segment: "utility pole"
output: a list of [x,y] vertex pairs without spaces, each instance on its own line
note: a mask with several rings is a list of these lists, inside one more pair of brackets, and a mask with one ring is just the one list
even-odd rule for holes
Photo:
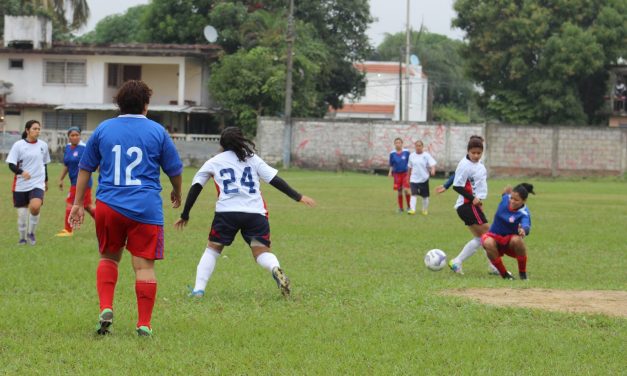
[[399,121],[403,121],[403,88],[402,69],[403,53],[403,49],[402,46],[399,50],[399,71],[398,75],[399,79],[399,108],[398,106]]
[[287,65],[285,98],[284,117],[285,124],[284,127],[283,152],[283,168],[290,168],[291,150],[292,126],[292,120],[291,116],[292,108],[292,81],[293,59],[293,44],[295,39],[294,28],[294,0],[290,0],[289,5],[289,9],[287,35],[286,39],[287,45]]
[[405,55],[405,100],[404,115],[403,117],[405,121],[409,121],[409,109],[411,101],[410,98],[410,86],[409,73],[410,51],[410,0],[406,0],[406,32]]

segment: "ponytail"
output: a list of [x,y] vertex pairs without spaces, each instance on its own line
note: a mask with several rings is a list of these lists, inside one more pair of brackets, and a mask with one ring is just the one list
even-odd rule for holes
[[529,192],[530,193],[535,195],[535,192],[533,190],[534,188],[532,184],[526,183],[522,183],[520,184],[519,184],[513,188],[513,191],[518,193],[521,198],[521,199],[526,200],[528,196]]

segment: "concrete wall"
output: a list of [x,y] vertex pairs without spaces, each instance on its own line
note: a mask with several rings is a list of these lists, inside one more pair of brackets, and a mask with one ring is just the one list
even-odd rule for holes
[[[389,152],[393,149],[393,140],[397,137],[404,139],[404,146],[413,151],[414,141],[423,140],[426,150],[430,152],[438,162],[437,169],[441,171],[452,171],[466,152],[467,141],[471,135],[478,134],[486,138],[486,150],[484,162],[492,175],[536,175],[549,176],[572,175],[623,175],[627,168],[627,130],[593,127],[525,126],[485,124],[463,125],[403,123],[396,122],[376,121],[300,120],[293,121],[291,156],[292,166],[333,170],[340,169],[363,170],[387,169]],[[282,162],[283,120],[275,118],[262,118],[259,122],[256,142],[260,156],[270,163]]]

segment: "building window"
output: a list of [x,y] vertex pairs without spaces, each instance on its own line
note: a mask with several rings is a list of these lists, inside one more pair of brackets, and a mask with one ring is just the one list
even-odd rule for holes
[[21,115],[21,111],[19,110],[7,110],[9,109],[5,110],[5,115],[10,116],[19,116]]
[[9,59],[9,69],[23,69],[23,59]]
[[86,63],[83,61],[45,61],[45,84],[69,84],[84,85],[86,82]]
[[43,112],[43,127],[47,129],[66,130],[70,127],[78,127],[82,130],[86,130],[87,117],[86,113],[82,112],[57,112]]
[[121,86],[123,82],[130,80],[141,80],[141,65],[134,65],[112,64],[108,64],[107,79],[107,83],[108,87],[114,87],[116,88]]

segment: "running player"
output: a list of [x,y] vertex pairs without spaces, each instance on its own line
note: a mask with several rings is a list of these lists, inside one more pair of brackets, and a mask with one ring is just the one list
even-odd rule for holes
[[410,153],[407,149],[403,149],[403,140],[397,137],[394,141],[395,150],[391,151],[389,157],[389,164],[390,166],[388,176],[392,176],[394,180],[393,189],[398,192],[397,197],[399,209],[399,213],[403,213],[403,193],[404,193],[408,209],[409,211],[410,201],[410,189],[408,176],[407,172],[408,168],[408,161]]
[[238,127],[227,127],[221,134],[220,142],[223,152],[208,160],[195,175],[181,215],[175,224],[176,229],[182,230],[189,220],[189,213],[198,196],[209,179],[213,178],[219,195],[216,203],[215,214],[211,227],[208,244],[198,264],[195,285],[190,296],[202,297],[208,282],[214,270],[217,261],[224,247],[230,245],[239,231],[250,248],[257,263],[271,274],[284,296],[290,295],[290,282],[280,266],[278,259],[271,251],[270,230],[266,207],[261,195],[260,179],[270,184],[296,201],[311,207],[315,206],[314,200],[295,191],[282,179],[277,175],[278,171],[268,165],[254,153],[255,144],[245,137]]
[[19,238],[19,245],[27,245],[27,238],[30,245],[36,245],[35,232],[39,221],[40,209],[43,204],[44,194],[47,189],[48,176],[47,171],[47,165],[50,161],[49,149],[47,143],[39,139],[41,124],[35,120],[29,120],[25,125],[25,129],[22,134],[22,139],[13,144],[6,159],[10,169],[15,175],[12,188],[14,206],[17,210],[17,219]]
[[531,216],[526,203],[529,193],[534,194],[533,185],[526,183],[521,183],[513,188],[509,187],[505,188],[501,200],[494,217],[494,221],[488,232],[482,235],[481,241],[492,263],[498,270],[500,275],[505,279],[514,279],[511,273],[507,270],[502,261],[502,256],[505,254],[516,259],[518,263],[519,276],[521,280],[527,280],[526,263],[527,265],[527,253],[525,244],[523,240],[525,236],[529,235],[531,227]]
[[463,221],[473,235],[473,238],[463,248],[457,257],[450,260],[448,264],[452,271],[463,275],[462,267],[462,263],[476,252],[481,245],[481,236],[487,232],[489,228],[486,218],[482,210],[482,202],[487,196],[488,191],[487,180],[487,171],[481,160],[484,149],[483,142],[483,138],[479,136],[471,136],[467,146],[467,154],[459,163],[456,169],[453,185],[453,189],[459,194],[455,207],[459,216]]
[[410,177],[411,198],[410,203],[410,209],[408,210],[408,214],[413,215],[416,211],[416,203],[418,194],[422,197],[422,215],[428,215],[429,199],[429,177],[435,175],[435,166],[437,162],[429,153],[424,151],[424,146],[423,141],[419,140],[415,142],[415,152],[410,153],[408,164],[408,173]]
[[[76,181],[79,169],[78,165],[85,149],[85,145],[81,140],[81,130],[77,127],[70,127],[67,133],[69,141],[65,148],[63,161],[64,165],[60,176],[58,185],[61,190],[63,190],[65,176],[69,175],[71,186],[66,201],[66,209],[65,214],[64,229],[57,234],[58,237],[65,237],[72,236],[73,232],[68,220],[72,205],[74,202],[76,190]],[[93,217],[95,216],[95,207],[92,203],[91,193],[92,181],[90,176],[85,193],[84,201],[83,201],[85,210]]]
[[98,126],[88,141],[79,165],[75,199],[70,215],[70,222],[74,228],[80,227],[84,219],[84,198],[92,172],[100,167],[99,182],[96,196],[98,208],[95,219],[100,255],[96,278],[100,307],[100,312],[97,333],[103,335],[108,333],[113,317],[113,299],[118,276],[118,266],[125,246],[130,251],[136,280],[135,285],[138,310],[137,335],[142,336],[152,336],[151,319],[157,288],[157,283],[154,268],[154,261],[164,258],[163,216],[160,177],[160,167],[169,178],[173,188],[170,198],[174,208],[180,207],[183,166],[174,144],[163,126],[146,118],[150,98],[152,91],[143,81],[129,80],[124,83],[116,95],[116,102],[120,110],[120,116],[105,121]]

